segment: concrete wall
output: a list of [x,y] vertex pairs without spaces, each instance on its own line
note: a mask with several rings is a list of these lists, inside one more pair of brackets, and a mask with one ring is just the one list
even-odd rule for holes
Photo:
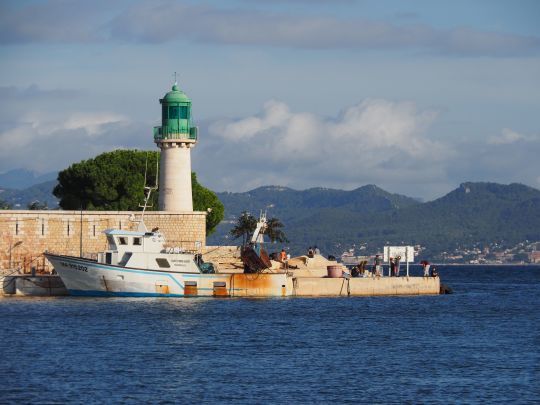
[[293,280],[293,291],[292,295],[299,296],[372,296],[395,295],[420,295],[439,294],[440,290],[440,281],[439,277],[383,277],[351,278],[349,281],[342,278],[328,278],[298,277]]
[[[84,256],[91,256],[105,249],[107,245],[103,230],[110,228],[115,228],[135,230],[138,225],[130,220],[130,216],[139,218],[141,212],[97,211],[83,211],[81,220],[81,211],[53,211],[8,210],[0,212],[0,269],[9,269],[9,258],[11,250],[11,267],[25,269],[28,273],[31,267],[46,271],[50,270],[50,265],[41,254],[46,250],[67,255],[79,255],[81,242],[81,221],[82,223],[82,250]],[[195,251],[204,251],[206,238],[206,212],[182,212],[176,213],[168,212],[153,211],[145,213],[145,222],[149,230],[158,226],[167,239],[167,246],[176,246]]]

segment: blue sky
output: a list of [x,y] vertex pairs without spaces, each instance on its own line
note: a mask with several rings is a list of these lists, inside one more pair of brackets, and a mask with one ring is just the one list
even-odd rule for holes
[[373,183],[387,190],[426,199],[439,197],[466,181],[520,182],[540,189],[540,1],[369,1],[365,0],[229,1],[97,1],[3,1],[0,6],[0,173],[22,167],[41,173],[64,169],[71,163],[117,148],[153,149],[152,126],[159,125],[160,111],[158,100],[172,86],[174,71],[178,71],[180,85],[193,100],[193,112],[200,129],[200,142],[192,153],[193,167],[203,184],[217,191],[244,191],[271,183],[295,188],[326,187],[350,189]]

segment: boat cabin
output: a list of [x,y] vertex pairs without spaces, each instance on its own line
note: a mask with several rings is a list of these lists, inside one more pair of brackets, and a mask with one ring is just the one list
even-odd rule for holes
[[165,251],[164,246],[165,240],[162,234],[158,232],[145,232],[109,229],[104,232],[106,234],[108,245],[108,249],[104,252],[98,254],[98,262],[108,264],[121,265],[125,265],[133,253],[159,253]]
[[204,263],[200,254],[195,255],[176,247],[165,248],[165,238],[160,232],[132,231],[111,229],[105,231],[108,243],[108,248],[105,252],[98,253],[98,263],[118,266],[149,269],[180,272],[199,273],[211,273],[215,271],[211,263]]

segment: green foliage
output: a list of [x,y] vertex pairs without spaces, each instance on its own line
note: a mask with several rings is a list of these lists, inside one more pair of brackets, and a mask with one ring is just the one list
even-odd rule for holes
[[209,211],[206,220],[206,227],[207,235],[211,235],[215,230],[216,226],[220,223],[224,216],[224,207],[223,205],[215,193],[199,184],[195,173],[192,173],[192,183],[193,205],[195,211]]
[[285,242],[289,242],[285,234],[282,229],[284,226],[282,222],[278,218],[273,217],[268,220],[266,226],[265,235],[269,238],[271,242],[278,242],[282,243]]
[[[156,168],[155,163],[159,153],[133,150],[118,150],[101,154],[94,158],[73,164],[67,169],[60,172],[58,176],[58,184],[52,193],[60,199],[59,206],[66,210],[75,210],[79,209],[103,211],[116,211],[139,210],[138,205],[144,200],[144,177],[146,161],[148,155],[148,184],[155,184]],[[154,195],[153,206],[158,196]]]
[[0,200],[0,210],[9,210],[13,207],[9,203],[3,200]]
[[34,201],[28,204],[27,208],[29,209],[27,210],[47,210],[48,208],[48,206],[46,202],[43,202],[43,203],[37,200]]
[[251,234],[255,231],[257,224],[257,220],[252,215],[245,211],[243,211],[237,219],[236,224],[228,233],[235,239],[242,237],[242,245],[245,246],[249,240]]
[[[76,210],[81,209],[103,211],[135,211],[140,209],[139,205],[144,199],[145,171],[147,174],[146,185],[156,185],[156,163],[159,159],[159,152],[151,152],[135,150],[117,150],[112,152],[103,153],[92,159],[81,161],[60,172],[58,176],[58,184],[53,191],[54,195],[60,199],[59,206],[66,210]],[[215,193],[197,183],[196,175],[192,173],[193,204],[195,210],[205,211],[212,209],[207,217],[207,233],[211,234],[223,217],[224,208]],[[158,202],[158,192],[152,195],[150,203],[152,207],[148,210],[157,210]]]

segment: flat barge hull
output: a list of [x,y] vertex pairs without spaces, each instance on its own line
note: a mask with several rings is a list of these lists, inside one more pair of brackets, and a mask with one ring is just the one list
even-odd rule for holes
[[46,254],[65,284],[71,296],[116,296],[139,297],[280,297],[295,296],[299,297],[318,296],[386,296],[409,295],[434,295],[440,293],[440,277],[378,277],[356,278],[297,277],[282,273],[256,273],[252,274],[224,273],[207,274],[199,273],[186,273],[138,269],[104,264],[91,260],[58,255]]

